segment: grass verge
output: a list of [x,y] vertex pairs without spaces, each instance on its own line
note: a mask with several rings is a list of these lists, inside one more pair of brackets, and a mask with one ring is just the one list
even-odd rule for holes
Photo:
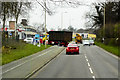
[[2,65],[6,64],[11,62],[22,58],[36,53],[45,49],[50,47],[50,45],[46,45],[48,46],[45,48],[45,45],[41,45],[41,47],[38,47],[31,44],[26,44],[21,48],[20,48],[9,50],[9,53],[5,54],[7,53],[2,52]]
[[120,57],[120,54],[118,54],[118,50],[119,50],[117,46],[106,45],[100,42],[95,42],[96,45],[108,51],[109,52],[114,53],[112,54],[116,55]]

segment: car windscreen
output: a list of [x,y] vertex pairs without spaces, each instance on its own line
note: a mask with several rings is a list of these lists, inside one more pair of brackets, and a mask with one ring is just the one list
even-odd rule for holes
[[92,40],[90,40],[90,42],[95,42]]
[[84,42],[89,42],[89,40],[84,40]]
[[69,47],[78,47],[77,44],[71,44],[69,45],[67,46]]
[[33,40],[31,39],[26,39],[29,40]]

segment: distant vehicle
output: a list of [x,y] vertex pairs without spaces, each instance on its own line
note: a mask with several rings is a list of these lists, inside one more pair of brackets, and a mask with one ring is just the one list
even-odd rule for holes
[[48,32],[49,36],[48,44],[53,45],[58,45],[67,47],[68,44],[71,40],[72,42],[72,32],[68,31],[50,31]]
[[27,38],[23,40],[27,43],[32,43],[33,42],[33,38]]
[[91,45],[95,45],[94,40],[89,40],[90,44]]
[[68,44],[68,45],[66,49],[66,54],[72,54],[76,53],[79,54],[79,46],[76,44]]
[[89,45],[90,47],[90,41],[88,40],[83,40],[83,45]]
[[68,44],[77,44],[73,41]]
[[79,35],[81,34],[76,34],[75,40],[76,44],[78,43],[82,43],[82,36]]

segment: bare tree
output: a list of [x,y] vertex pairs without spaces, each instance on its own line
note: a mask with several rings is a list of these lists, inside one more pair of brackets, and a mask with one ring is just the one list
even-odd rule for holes
[[25,2],[27,3],[21,2],[16,2],[18,1],[14,2],[1,2],[0,7],[1,5],[0,19],[2,19],[3,23],[3,31],[5,27],[5,24],[6,20],[10,18],[10,17],[14,18],[13,17],[16,19],[16,23],[17,23],[19,16],[27,13],[29,11],[27,11],[29,7],[30,10],[31,5],[30,4],[32,3]]
[[1,18],[3,22],[3,30],[4,30],[6,19],[10,17],[11,15],[10,9],[11,5],[11,2],[1,2],[0,6],[1,5],[0,19]]
[[76,32],[78,30],[72,26],[69,26],[67,30],[69,31]]
[[13,16],[14,16],[16,20],[16,24],[20,15],[24,15],[28,14],[28,10],[31,9],[31,3],[29,2],[24,3],[26,2],[13,2],[12,5],[12,11],[10,12],[13,12]]
[[40,4],[41,8],[42,6],[44,11],[45,9],[49,15],[54,15],[56,11],[55,10],[56,8],[61,7],[71,7],[75,8],[79,6],[80,5],[86,5],[81,2],[82,1],[76,0],[46,0],[46,4],[47,4],[45,8],[44,1],[45,0],[37,1],[39,0],[35,0]]
[[87,26],[92,28],[96,28],[103,27],[103,18],[104,14],[103,13],[104,7],[104,3],[95,4],[94,2],[93,6],[94,4],[94,8],[95,12],[90,13],[92,12],[90,12],[86,14],[87,22]]

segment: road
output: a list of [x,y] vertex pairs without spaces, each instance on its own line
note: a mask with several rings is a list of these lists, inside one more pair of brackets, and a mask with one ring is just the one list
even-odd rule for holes
[[[67,55],[65,54],[65,50],[58,56],[48,64],[40,70],[30,77],[31,78],[91,78],[95,79],[100,78],[109,78],[107,79],[110,80],[111,77],[112,79],[113,80],[117,80],[118,76],[118,61],[119,59],[115,56],[112,55],[106,51],[94,45],[92,46],[84,46],[80,45],[80,54],[78,55]],[[106,79],[104,79],[106,80],[108,80]],[[117,79],[114,79],[115,78]]]
[[28,76],[37,69],[41,68],[43,66],[58,54],[63,50],[64,50],[64,47],[53,46],[49,48],[42,51],[38,52],[35,54],[28,56],[12,62],[4,65],[2,67],[2,78],[26,78]]

